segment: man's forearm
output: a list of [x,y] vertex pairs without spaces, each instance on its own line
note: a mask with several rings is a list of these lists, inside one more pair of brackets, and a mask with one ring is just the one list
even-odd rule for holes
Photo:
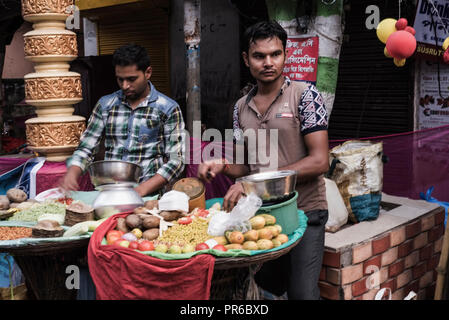
[[227,176],[234,179],[244,176],[248,175],[250,170],[249,171],[249,167],[243,164],[230,164],[224,169],[223,173]]
[[142,197],[156,192],[160,189],[166,184],[169,182],[163,177],[159,174],[155,174],[154,176],[138,185],[135,189],[139,194]]

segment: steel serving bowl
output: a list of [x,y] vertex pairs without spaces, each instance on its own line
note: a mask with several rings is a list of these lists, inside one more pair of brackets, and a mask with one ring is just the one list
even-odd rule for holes
[[263,172],[246,176],[236,180],[241,183],[246,194],[254,193],[258,196],[265,202],[275,201],[286,198],[294,193],[297,177],[296,172],[292,170],[283,170],[279,171],[273,171]]
[[104,160],[102,161],[97,161],[90,164],[88,170],[92,184],[96,187],[109,184],[118,184],[134,186],[137,183],[142,172],[142,167],[137,164],[129,162],[117,160]]
[[97,187],[100,191],[100,192],[94,201],[92,205],[95,210],[95,216],[99,219],[105,218],[117,213],[131,211],[135,208],[143,206],[144,202],[138,193],[131,187],[127,184],[110,184]]

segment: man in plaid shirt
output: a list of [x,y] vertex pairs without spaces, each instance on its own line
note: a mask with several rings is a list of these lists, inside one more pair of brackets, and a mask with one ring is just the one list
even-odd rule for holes
[[79,190],[78,179],[92,160],[102,138],[105,134],[105,160],[119,160],[132,162],[141,165],[143,170],[139,180],[139,184],[135,189],[141,197],[157,193],[170,181],[178,176],[184,169],[183,157],[184,141],[183,131],[185,126],[179,105],[174,101],[156,90],[150,79],[152,72],[149,56],[144,48],[133,44],[127,44],[114,51],[113,62],[118,83],[120,90],[99,99],[88,121],[87,128],[81,137],[80,142],[72,157],[67,160],[67,172],[60,182],[60,187],[64,190]]

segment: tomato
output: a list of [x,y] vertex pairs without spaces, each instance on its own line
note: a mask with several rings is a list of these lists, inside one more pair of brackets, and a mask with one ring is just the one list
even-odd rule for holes
[[127,248],[129,247],[130,243],[129,241],[121,239],[117,240],[112,244],[119,246]]
[[123,231],[115,230],[111,230],[107,232],[107,236],[112,235],[117,235],[121,237],[121,235],[122,237],[124,233]]
[[62,197],[64,198],[60,198],[56,200],[58,202],[66,205],[70,205],[73,201],[73,199],[69,197]]
[[213,249],[223,251],[227,251],[226,247],[224,245],[218,244],[219,245],[215,245],[213,248]]
[[129,247],[131,249],[138,249],[139,246],[139,242],[135,241],[131,241],[133,242],[130,242]]
[[200,208],[197,213],[199,215],[197,216],[203,217],[207,217],[209,215],[209,211],[205,209]]
[[176,221],[180,224],[182,224],[186,225],[191,223],[192,222],[192,218],[190,217],[183,217],[179,219]]
[[111,235],[107,235],[106,240],[107,240],[107,244],[111,245],[115,243],[118,240],[122,240],[120,235],[116,234],[109,234]]
[[138,247],[137,249],[141,251],[153,251],[154,249],[154,245],[152,241],[146,240],[144,240],[139,243],[138,242]]
[[205,243],[200,243],[196,245],[195,249],[196,251],[205,250],[209,249],[209,246]]

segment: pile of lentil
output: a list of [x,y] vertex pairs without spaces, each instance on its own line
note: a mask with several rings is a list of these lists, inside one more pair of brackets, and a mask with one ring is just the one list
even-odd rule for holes
[[0,241],[3,240],[13,240],[23,238],[30,238],[32,235],[32,230],[31,228],[23,227],[12,227],[6,226],[8,227],[3,226],[5,227],[0,227]]
[[174,225],[163,232],[162,236],[157,239],[156,243],[163,243],[183,245],[188,244],[196,245],[205,241],[212,237],[207,234],[208,226],[208,219],[201,218],[196,216],[191,223],[186,225],[175,222],[173,221]]

